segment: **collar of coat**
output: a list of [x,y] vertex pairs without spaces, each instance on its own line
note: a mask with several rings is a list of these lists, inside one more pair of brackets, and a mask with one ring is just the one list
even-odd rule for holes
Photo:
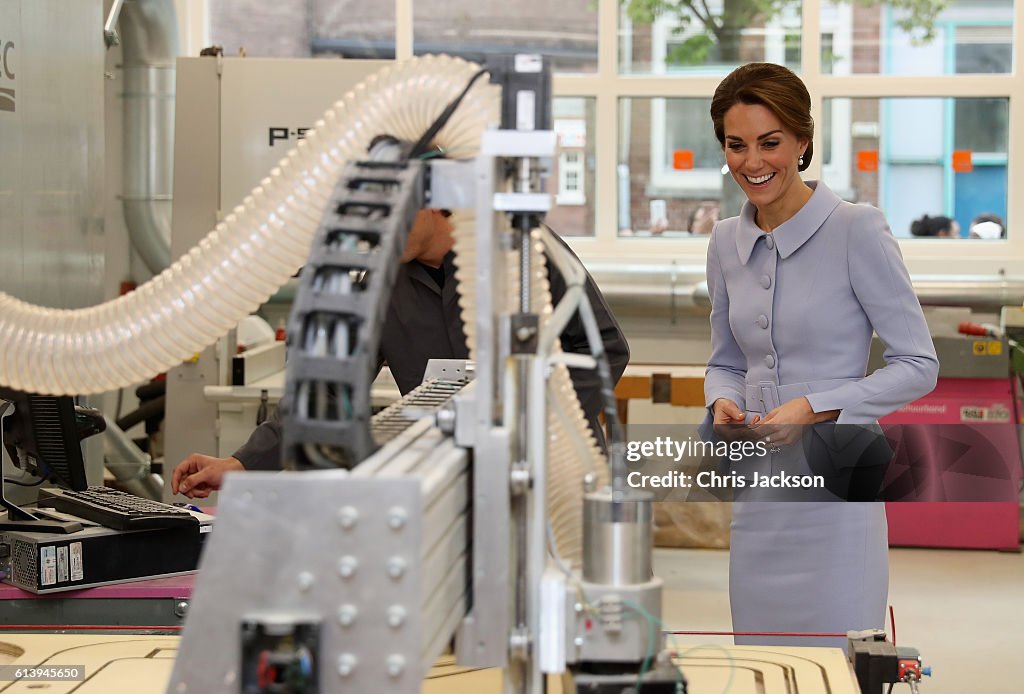
[[[447,295],[447,291],[440,288],[423,265],[415,261],[411,261],[402,264],[400,272],[407,273],[410,278],[422,284],[435,293],[441,295]],[[454,251],[449,251],[446,255],[441,266],[444,271],[445,281],[445,288],[457,286],[454,277],[456,268],[454,262],[455,255]]]
[[[798,212],[771,232],[780,256],[785,259],[800,248],[824,223],[842,200],[821,181],[806,181],[807,185],[813,190],[812,196]],[[747,263],[757,242],[768,235],[754,222],[756,207],[748,201],[743,206],[739,218],[739,227],[736,236],[737,249],[741,263]]]

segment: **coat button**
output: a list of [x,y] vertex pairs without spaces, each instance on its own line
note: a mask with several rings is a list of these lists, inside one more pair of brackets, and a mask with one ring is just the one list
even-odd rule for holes
[[762,314],[757,317],[756,322],[760,328],[765,329],[768,327],[769,323],[767,316]]
[[770,275],[763,275],[760,280],[761,286],[765,289],[770,289],[772,282]]
[[776,362],[774,356],[769,354],[765,356],[764,361],[765,364],[769,369],[774,368]]
[[766,245],[769,250],[775,249],[775,243],[773,237],[768,233],[765,238],[766,238]]

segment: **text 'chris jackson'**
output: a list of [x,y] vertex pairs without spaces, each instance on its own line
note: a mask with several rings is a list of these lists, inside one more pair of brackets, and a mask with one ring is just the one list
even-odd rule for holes
[[706,489],[775,488],[825,488],[824,476],[818,475],[793,475],[783,472],[767,475],[754,472],[750,477],[736,474],[723,474],[711,471],[705,471],[694,474],[673,471],[658,475],[646,475],[635,470],[627,475],[627,484],[634,488],[702,488]]

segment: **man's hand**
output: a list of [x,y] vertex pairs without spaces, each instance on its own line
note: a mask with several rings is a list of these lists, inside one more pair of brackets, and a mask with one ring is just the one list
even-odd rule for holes
[[751,424],[751,428],[757,435],[761,439],[773,447],[789,445],[801,439],[804,426],[834,419],[840,414],[838,410],[827,411],[815,413],[806,397],[802,396],[789,401],[767,413],[764,418],[755,417]]
[[727,441],[750,439],[749,431],[745,424],[745,414],[734,401],[724,398],[719,398],[713,404],[714,418],[714,430],[721,439]]
[[222,458],[216,458],[196,453],[192,453],[175,468],[172,479],[172,491],[176,494],[180,493],[192,498],[207,498],[211,493],[220,489],[222,485],[224,475],[228,472],[245,470],[241,462],[234,457]]

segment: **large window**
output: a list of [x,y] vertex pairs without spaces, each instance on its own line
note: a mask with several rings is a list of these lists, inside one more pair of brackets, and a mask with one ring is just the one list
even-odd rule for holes
[[845,114],[826,123],[824,140],[838,142],[836,122],[849,132],[842,149],[834,147],[825,155],[824,178],[831,188],[848,200],[874,205],[883,209],[896,236],[910,237],[913,222],[924,215],[956,220],[960,237],[968,238],[972,222],[982,215],[993,215],[1005,221],[1007,212],[1007,173],[1008,103],[1007,99],[957,98],[919,98],[857,99],[835,98],[825,100],[825,112]]
[[[914,2],[853,2],[823,3],[821,10],[822,72],[829,74],[938,75],[960,73],[1010,73],[1013,14],[1013,0],[918,0]],[[915,15],[908,6],[916,7],[921,12]],[[941,12],[934,12],[941,4],[946,6]]]
[[743,63],[755,60],[777,62],[797,69],[801,59],[801,7],[799,2],[776,2],[777,12],[762,12],[763,3],[749,0],[679,0],[667,3],[656,0],[624,0],[620,22],[619,69],[624,74],[723,74]]
[[[332,52],[351,57],[453,52],[478,61],[495,52],[533,49],[553,56],[556,126],[561,147],[547,182],[556,204],[551,220],[586,260],[671,259],[701,265],[707,236],[701,233],[714,219],[735,213],[743,197],[722,171],[723,158],[709,121],[707,105],[717,84],[734,66],[751,61],[770,61],[788,66],[804,78],[812,95],[816,154],[805,178],[824,180],[847,200],[881,206],[899,236],[909,238],[909,225],[923,213],[947,216],[959,222],[961,241],[907,243],[904,250],[911,269],[919,272],[982,271],[1003,267],[1006,258],[1024,254],[1024,233],[1014,233],[1024,213],[1024,198],[1007,194],[1024,179],[1024,164],[1011,155],[1024,147],[1022,59],[1013,44],[1014,25],[1021,20],[1024,2],[1009,0],[575,0],[558,5],[558,20],[552,19],[552,4],[528,0],[517,4],[439,0],[398,0],[376,5],[345,0],[220,0],[209,4],[211,34],[237,37],[247,31],[263,32],[263,38],[243,41],[251,54],[288,54],[274,46],[307,46],[290,54],[316,55]],[[1009,235],[997,244],[968,240],[970,222],[985,212],[1000,217]]]
[[338,55],[343,57],[386,59],[396,57],[396,7],[394,3],[355,0],[215,0],[209,3],[209,42],[223,47],[226,55],[243,54],[256,57],[308,57],[312,55]]
[[423,54],[443,52],[455,53],[476,61],[492,53],[531,52],[542,53],[551,57],[555,70],[560,72],[593,73],[597,66],[597,5],[589,0],[563,0],[555,5],[547,2],[481,2],[477,0],[416,0],[413,4],[414,53]]

